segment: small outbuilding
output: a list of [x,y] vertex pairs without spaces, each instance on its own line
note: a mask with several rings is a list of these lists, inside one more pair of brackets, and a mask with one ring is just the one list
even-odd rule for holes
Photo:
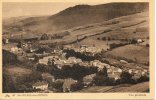
[[63,85],[62,89],[63,87],[63,92],[71,92],[71,86],[77,82],[78,81],[71,78],[67,78],[69,79],[65,79]]

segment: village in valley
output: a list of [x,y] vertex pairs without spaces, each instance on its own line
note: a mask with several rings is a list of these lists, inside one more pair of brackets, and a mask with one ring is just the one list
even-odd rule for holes
[[[148,17],[147,12],[142,12],[136,13],[122,17],[120,17],[105,21],[93,24],[89,24],[79,27],[70,28],[59,32],[55,32],[39,33],[36,35],[28,31],[28,27],[23,26],[20,31],[16,34],[6,33],[9,31],[4,31],[3,36],[2,44],[3,50],[3,82],[4,87],[3,92],[32,93],[51,93],[82,92],[88,92],[86,93],[95,92],[134,92],[149,92],[149,84],[148,86],[149,78],[149,40]],[[14,31],[18,30],[18,26],[12,26]],[[16,24],[15,22],[12,23]]]

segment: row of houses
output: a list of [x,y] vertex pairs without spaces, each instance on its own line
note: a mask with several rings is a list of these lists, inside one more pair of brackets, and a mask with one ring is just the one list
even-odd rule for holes
[[32,83],[32,88],[35,90],[43,91],[47,91],[49,88],[50,84],[57,82],[55,83],[60,82],[62,82],[63,83],[62,88],[63,92],[71,92],[71,86],[76,83],[77,83],[77,80],[71,79],[73,78],[61,79],[54,79],[56,78],[52,75],[48,73],[42,73],[42,81],[39,81],[33,84]]
[[[122,69],[114,66],[108,65],[110,64],[103,63],[98,60],[93,60],[95,61],[87,62],[83,63],[86,64],[86,67],[93,66],[98,68],[98,71],[100,71],[104,68],[108,69],[107,70],[107,75],[108,75],[107,77],[115,79],[116,82],[119,79],[121,79],[121,75],[123,71]],[[42,88],[47,89],[43,87],[46,87],[48,83],[49,84],[50,84],[50,83],[59,81],[63,82],[63,87],[62,85],[63,92],[70,92],[72,91],[71,88],[72,85],[77,83],[77,80],[71,79],[73,78],[61,79],[55,79],[55,77],[48,73],[43,73],[42,75],[42,79],[47,82],[47,83],[43,84],[45,85],[40,87],[42,90]],[[148,72],[148,70],[130,69],[126,71],[131,74],[132,76],[133,74],[132,79],[138,79],[142,76],[147,74]],[[90,86],[88,85],[92,85],[92,83],[94,79],[94,78],[96,75],[96,73],[88,75],[85,76],[85,78],[84,76],[82,81],[84,85],[84,87]],[[72,57],[70,58],[68,59],[77,59]],[[79,63],[81,64],[84,62]],[[46,88],[48,89],[48,87]]]
[[13,46],[13,42],[12,44],[8,44],[4,46],[7,49],[11,52],[17,55],[21,55],[24,56],[29,60],[35,60],[35,57],[42,58],[44,58],[39,61],[40,62],[41,62],[45,64],[48,64],[46,63],[48,58],[51,58],[47,56],[54,55],[60,55],[63,53],[61,52],[63,51],[59,50],[52,49],[47,46],[41,45],[37,47],[36,45],[35,47],[33,43],[28,41],[29,42],[23,42],[21,47],[18,47],[18,44],[14,45]]
[[41,60],[40,58],[38,63],[40,64],[51,65],[55,65],[60,69],[63,67],[61,66],[67,65],[72,66],[73,64],[77,64],[82,62],[82,60],[78,58],[73,57],[69,57],[67,60],[65,57],[55,56],[45,56],[47,57],[43,57]]
[[[134,76],[131,78],[139,78],[144,75],[146,75],[148,74],[148,70],[130,69],[123,69],[107,64],[102,62],[98,60],[94,60],[89,62],[85,61],[85,62],[78,58],[74,57],[69,57],[67,60],[65,56],[66,54],[62,52],[59,53],[62,55],[52,55],[46,56],[40,59],[38,63],[48,65],[48,64],[55,65],[60,69],[65,65],[68,65],[72,67],[73,64],[78,64],[85,67],[97,67],[98,69],[98,71],[102,71],[105,67],[107,70],[107,74],[109,78],[112,78],[116,80],[121,79],[121,77],[120,77],[123,71],[126,71],[132,75]],[[76,82],[78,81],[71,78],[63,79],[55,79],[55,77],[48,73],[43,73],[42,75],[43,83],[42,81],[38,83],[37,85],[35,84],[33,84],[33,88],[35,89],[39,89],[44,90],[48,89],[48,85],[46,84],[51,84],[51,83],[59,81],[63,82],[63,87],[62,85],[63,92],[70,92],[71,90],[71,85],[78,83]],[[87,74],[84,78],[83,76],[83,83],[85,84],[85,88],[86,87],[92,83],[94,78],[96,75],[96,73],[88,75]],[[127,62],[123,60],[120,60],[121,63],[125,63],[126,64]],[[82,51],[85,48],[87,47],[82,47]],[[39,83],[41,83],[39,84],[44,86],[39,86],[38,85]],[[93,51],[91,50],[90,50],[91,52]],[[85,50],[87,50],[86,48]]]
[[138,79],[142,76],[146,76],[144,75],[148,76],[149,75],[149,71],[146,69],[140,68],[142,69],[138,68],[139,69],[135,68],[131,69],[126,68],[122,69],[118,67],[112,66],[108,64],[100,62],[99,60],[93,60],[95,61],[88,62],[84,62],[80,63],[81,66],[85,66],[88,67],[93,66],[98,68],[98,71],[100,71],[104,68],[108,69],[107,70],[108,77],[113,78],[116,80],[120,79],[120,76],[123,71],[125,71],[132,75],[133,76]]
[[[42,73],[41,77],[42,75],[42,81],[39,81],[33,84],[32,83],[32,87],[34,90],[45,91],[49,90],[49,88],[50,84],[59,82],[63,83],[62,87],[61,87],[63,92],[71,92],[72,90],[72,85],[76,84],[78,81],[71,78],[61,79],[54,79],[56,78],[52,75],[48,73]],[[93,82],[93,78],[97,75],[96,74],[92,74],[90,75],[86,75],[83,79],[84,87],[86,87],[92,83]]]
[[95,61],[91,61],[90,64],[92,66],[94,66],[98,68],[98,71],[100,71],[104,69],[105,67],[107,69],[107,73],[109,78],[114,78],[116,80],[120,79],[120,76],[123,71],[121,68],[115,67],[105,63],[103,63],[98,60],[93,60]]
[[68,50],[72,49],[76,52],[85,53],[90,53],[94,55],[94,54],[99,53],[103,50],[101,49],[100,49],[94,46],[86,45],[82,45],[79,47],[78,48],[73,46],[67,45],[66,46],[65,44],[64,49],[70,49]]

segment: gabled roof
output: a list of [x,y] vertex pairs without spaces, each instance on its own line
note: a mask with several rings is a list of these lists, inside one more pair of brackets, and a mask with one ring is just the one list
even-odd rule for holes
[[48,83],[44,81],[40,82],[37,82],[33,84],[33,86],[37,86],[48,85]]
[[77,80],[75,80],[71,78],[67,78],[69,79],[65,79],[63,84],[63,88],[71,88],[71,85],[77,82],[75,81]]
[[93,80],[93,78],[97,75],[95,74],[91,74],[89,75],[85,75],[87,76],[83,77],[83,81],[85,82],[88,81],[86,82],[91,81]]
[[52,79],[56,78],[52,75],[48,73],[43,73],[42,76],[43,79],[50,78],[54,78]]

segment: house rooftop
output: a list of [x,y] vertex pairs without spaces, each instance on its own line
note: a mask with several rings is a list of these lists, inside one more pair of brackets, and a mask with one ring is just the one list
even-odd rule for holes
[[70,88],[72,84],[76,83],[77,81],[71,78],[67,78],[69,79],[65,79],[63,84],[63,88]]
[[40,82],[37,82],[33,84],[33,86],[37,86],[48,85],[48,83],[44,81]]
[[97,74],[89,74],[91,75],[86,75],[83,79],[83,81],[92,81],[93,79],[96,75]]
[[42,77],[45,78],[49,77],[54,78],[54,76],[49,73],[44,73],[43,72]]

